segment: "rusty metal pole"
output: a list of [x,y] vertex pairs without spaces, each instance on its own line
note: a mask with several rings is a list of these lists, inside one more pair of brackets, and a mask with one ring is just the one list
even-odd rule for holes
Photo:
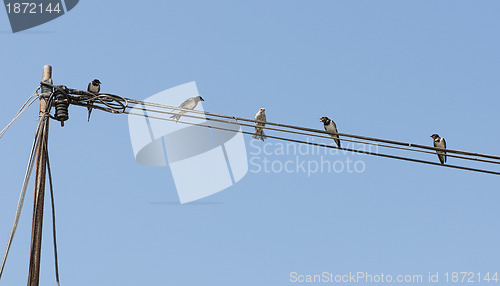
[[[31,247],[28,286],[39,286],[41,247],[43,219],[46,166],[46,150],[48,135],[48,126],[49,120],[44,115],[48,103],[48,99],[45,95],[40,98],[40,111],[39,120],[45,120],[40,129],[40,135],[36,149],[36,169],[35,182],[34,201],[32,227]],[[43,68],[43,74],[42,81],[52,83],[52,67],[46,64]],[[45,94],[52,92],[51,88],[42,85],[42,93]]]

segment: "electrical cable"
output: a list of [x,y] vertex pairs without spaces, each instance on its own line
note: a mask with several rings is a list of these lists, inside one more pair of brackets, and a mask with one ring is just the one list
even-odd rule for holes
[[418,148],[437,151],[444,151],[448,153],[454,153],[464,155],[474,156],[500,160],[500,156],[477,153],[444,148],[434,147],[411,143],[407,143],[398,141],[363,136],[344,133],[339,133],[329,132],[321,130],[297,126],[271,122],[264,122],[246,118],[218,114],[209,112],[186,109],[172,106],[135,100],[128,98],[126,98],[129,103],[151,106],[174,110],[184,111],[193,113],[204,114],[210,116],[257,123],[264,123],[267,125],[272,125],[287,128],[330,135],[330,134],[353,138],[390,144],[402,146]]
[[0,140],[9,128],[25,111],[37,100],[39,96],[37,93],[40,88],[40,85],[26,101],[22,106],[15,116],[11,121],[5,128],[0,131]]
[[50,165],[49,161],[49,157],[47,144],[45,144],[46,159],[46,163],[49,180],[50,192],[51,201],[52,219],[53,241],[54,249],[55,269],[56,281],[58,286],[60,285],[59,275],[58,260],[57,240],[56,239],[56,227],[55,206],[54,195],[52,178]]
[[[209,112],[193,110],[167,105],[141,101],[110,94],[93,94],[89,92],[65,88],[68,93],[80,95],[83,95],[83,98],[72,97],[72,103],[81,106],[90,106],[88,102],[92,101],[92,95],[95,99],[93,103],[94,108],[113,113],[123,113],[128,108],[134,108],[129,106],[129,102],[140,105],[147,106],[151,106],[161,108],[201,114],[211,116],[204,119],[217,121],[211,117],[216,117],[256,123],[266,123],[265,129],[318,137],[327,138],[326,136],[320,136],[316,133],[327,135],[338,135],[340,136],[395,145],[397,146],[386,145],[382,144],[355,140],[343,138],[341,140],[350,142],[373,145],[382,147],[432,154],[434,152],[425,151],[421,149],[446,152],[446,156],[451,157],[488,163],[500,164],[500,156],[476,153],[458,150],[435,147],[397,141],[343,133],[336,133],[315,129],[291,125],[272,122],[262,122],[247,118],[224,115]],[[104,103],[106,107],[95,106],[95,102],[99,101],[101,95],[107,100],[116,102],[117,104],[110,105]],[[269,127],[269,125],[285,128],[311,132],[316,134],[306,133]],[[228,121],[219,121],[237,125],[250,126],[249,124],[239,123]],[[176,114],[171,112],[150,109],[150,111],[171,114]],[[481,159],[477,157],[499,160],[497,161]],[[182,116],[197,118],[192,115],[186,114]],[[453,155],[453,153],[472,157],[468,157]]]
[[[341,141],[345,141],[350,142],[370,145],[387,148],[397,149],[430,154],[434,155],[437,153],[430,151],[417,149],[413,149],[406,147],[393,146],[377,143],[356,140],[343,138],[342,137]],[[204,117],[187,114],[183,114],[182,116],[191,118],[200,119],[218,122],[243,126],[255,128],[253,124],[239,123],[234,121],[217,119],[218,118]],[[271,127],[262,127],[269,130],[278,131],[289,133],[314,137],[321,138],[331,139],[330,135],[323,135],[283,129]],[[466,160],[470,160],[489,163],[496,164],[500,164],[500,161],[496,161],[471,157],[469,157],[451,154],[447,154],[446,157],[452,157]],[[176,112],[159,110],[152,109],[150,108],[142,107],[141,110],[146,111],[164,114],[173,115],[177,114]]]
[[41,137],[42,132],[41,131],[43,124],[45,124],[45,115],[39,122],[34,140],[32,146],[26,171],[17,207],[14,221],[9,237],[7,245],[2,261],[0,268],[0,279],[1,279],[4,268],[9,251],[18,225],[23,205],[25,197],[27,187],[31,176],[34,164],[34,160],[36,152],[35,152],[37,144]]
[[[376,153],[368,151],[351,149],[349,148],[340,148],[336,146],[293,139],[275,136],[265,135],[269,138],[291,142],[316,146],[327,148],[337,149],[352,152],[376,156],[377,156],[420,163],[458,169],[491,174],[496,175],[500,175],[500,172],[493,171],[473,168],[455,165],[451,165],[447,164],[444,165],[436,162],[427,161],[423,160],[404,157],[397,156],[388,154]],[[215,129],[232,132],[247,134],[251,135],[254,133],[244,131],[236,130],[201,124],[182,121],[177,121],[173,119],[158,117],[137,113],[127,111],[123,113],[133,115],[149,118],[174,122]]]
[[[209,121],[218,122],[253,128],[255,123],[266,123],[265,129],[291,134],[330,139],[332,135],[342,136],[341,141],[371,145],[379,147],[431,154],[435,155],[434,151],[442,151],[447,152],[446,156],[462,159],[495,164],[500,164],[500,156],[428,146],[392,140],[342,133],[327,132],[322,130],[292,125],[257,120],[188,109],[167,105],[141,101],[110,94],[95,94],[85,91],[70,89],[64,86],[56,86],[50,83],[43,82],[40,84],[49,86],[65,94],[72,104],[87,107],[92,106],[93,108],[116,114],[125,114],[209,128],[231,132],[253,135],[253,132],[232,129],[208,125]],[[14,221],[0,268],[0,279],[1,279],[7,258],[19,221],[25,197],[27,187],[33,170],[36,146],[43,143],[41,151],[45,153],[50,189],[52,212],[53,236],[56,280],[58,286],[59,284],[58,253],[57,249],[54,192],[48,153],[47,142],[40,142],[45,133],[46,119],[53,118],[50,113],[54,100],[53,93],[48,98],[47,107],[44,113],[40,115],[40,119],[32,146],[26,171],[17,207]],[[301,144],[305,144],[324,148],[328,148],[363,154],[450,168],[496,175],[500,175],[500,172],[457,165],[442,164],[430,161],[381,153],[342,147],[271,135],[266,135],[268,138]],[[206,120],[206,124],[190,122],[132,112],[126,109],[133,109],[170,115],[176,115],[178,111],[205,115],[205,117],[189,114],[181,114],[185,117]],[[39,86],[23,105],[12,120],[0,133],[0,139],[4,135],[9,127],[42,95],[38,94]],[[130,102],[142,106],[141,108],[128,106]],[[161,109],[145,108],[147,106]],[[236,122],[242,121],[250,123]],[[489,158],[482,159],[476,157]],[[167,109],[172,111],[160,110]],[[366,140],[361,141],[353,139]]]
[[[128,108],[135,109],[128,104],[133,103],[138,105],[142,105],[141,110],[165,114],[174,115],[174,110],[189,113],[202,114],[208,117],[202,117],[190,114],[183,114],[183,116],[249,127],[254,127],[253,124],[217,119],[221,118],[254,123],[265,123],[264,129],[300,135],[322,138],[328,138],[332,135],[343,136],[342,141],[371,145],[379,147],[431,154],[435,155],[434,151],[445,151],[447,157],[452,157],[461,159],[494,164],[500,164],[500,156],[477,153],[458,150],[441,148],[397,141],[350,134],[329,132],[321,130],[280,123],[259,121],[247,118],[224,115],[208,112],[188,109],[167,105],[136,100],[111,94],[95,94],[85,91],[70,89],[64,86],[55,86],[47,84],[67,94],[81,95],[79,97],[73,96],[69,96],[72,104],[88,107],[92,106],[94,108],[113,113],[118,113],[133,114],[126,111]],[[149,106],[164,109],[171,109],[169,111],[147,108],[144,106]],[[477,171],[496,172],[471,168]],[[346,148],[337,148],[348,151],[353,149]],[[361,139],[366,141],[353,140],[347,138]],[[104,106],[98,106],[95,104],[101,104]],[[395,156],[399,158],[406,158],[404,157]],[[275,126],[280,128],[271,127],[269,126]],[[443,164],[436,163],[438,166]],[[424,161],[430,163],[436,162]],[[164,120],[167,118],[160,118]],[[282,137],[272,136],[278,138]],[[310,133],[301,132],[305,131]]]
[[[38,144],[42,144],[41,139],[43,138],[46,131],[45,129],[46,123],[50,115],[49,113],[52,106],[53,100],[53,94],[50,94],[46,109],[40,116],[35,136],[30,153],[28,164],[22,186],[21,191],[16,210],[16,213],[9,237],[6,249],[0,267],[0,279],[1,279],[6,262],[13,240],[18,225],[24,202],[27,188],[32,173],[35,160],[36,153],[36,149]],[[24,104],[23,107],[29,107],[34,101]],[[38,95],[37,98],[41,96],[42,95]],[[36,94],[39,88],[35,92]]]

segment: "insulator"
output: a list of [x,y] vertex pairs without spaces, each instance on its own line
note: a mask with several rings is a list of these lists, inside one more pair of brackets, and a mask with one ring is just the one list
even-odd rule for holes
[[61,122],[61,126],[64,126],[64,121],[68,120],[69,118],[69,114],[68,110],[69,102],[67,95],[61,92],[56,89],[54,96],[55,116],[56,120],[60,121]]

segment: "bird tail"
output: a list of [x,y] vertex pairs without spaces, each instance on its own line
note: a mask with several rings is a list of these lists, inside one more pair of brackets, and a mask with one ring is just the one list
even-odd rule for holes
[[447,157],[446,154],[445,156],[446,152],[440,151],[436,151],[436,152],[438,155],[438,157],[440,161],[440,163],[444,165],[446,162]]
[[170,118],[172,118],[176,120],[176,124],[178,121],[184,113],[187,113],[184,111],[179,111],[178,113],[171,116]]
[[88,123],[90,120],[91,113],[92,111],[92,104],[90,104],[90,106],[88,108]]
[[330,135],[331,137],[335,142],[338,147],[341,148],[341,143],[339,137],[336,135]]
[[263,129],[258,129],[258,131],[257,129],[252,137],[257,140],[261,140],[264,141],[267,137],[264,133]]
[[169,118],[172,118],[176,120],[176,123],[180,118],[181,116],[178,114],[174,114],[176,115],[173,115]]
[[338,138],[338,137],[335,139],[334,139],[338,147],[341,148],[341,142]]

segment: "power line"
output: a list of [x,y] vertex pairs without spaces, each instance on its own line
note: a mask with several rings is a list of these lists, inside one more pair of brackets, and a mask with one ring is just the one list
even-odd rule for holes
[[[436,153],[431,151],[416,149],[405,147],[394,146],[377,143],[361,141],[357,140],[342,138],[341,141],[345,141],[350,142],[363,144],[372,145],[380,147],[396,149],[417,152],[435,155]],[[182,116],[191,118],[200,119],[224,123],[250,127],[254,128],[253,124],[242,123],[228,120],[223,120],[215,118],[208,117],[204,117],[193,115],[187,114],[183,114]],[[331,139],[331,137],[327,135],[316,134],[278,128],[270,127],[262,127],[269,130],[284,132],[301,135],[305,135],[313,137]],[[495,161],[486,159],[482,159],[473,157],[469,157],[451,154],[447,154],[446,156],[451,157],[467,160],[471,160],[481,162],[496,164],[500,164],[500,161]],[[143,107],[141,107],[141,110],[170,115],[174,115],[178,113],[170,111],[159,110]]]
[[40,86],[36,88],[36,89],[33,93],[26,101],[22,106],[15,116],[11,121],[4,129],[0,131],[0,139],[1,139],[8,129],[24,112],[37,100],[39,96],[38,93],[37,93],[40,88]]
[[45,121],[47,118],[47,116],[43,116],[38,124],[37,130],[32,146],[26,171],[16,211],[16,213],[12,228],[9,237],[7,245],[2,261],[0,268],[0,279],[2,276],[3,271],[9,252],[19,221],[25,197],[26,191],[32,172],[34,164],[35,151],[37,144],[41,138],[42,131],[42,127],[45,126]]
[[[209,125],[207,121],[211,121],[253,128],[255,123],[266,123],[265,129],[284,133],[330,139],[332,135],[342,136],[342,141],[371,145],[379,147],[436,155],[433,151],[442,151],[447,152],[446,156],[462,159],[495,164],[500,164],[500,156],[435,147],[392,140],[342,133],[329,132],[317,129],[273,122],[265,122],[242,117],[238,117],[188,109],[167,105],[130,99],[111,94],[97,94],[65,87],[52,85],[51,80],[42,83],[26,101],[12,120],[0,133],[0,139],[12,124],[39,98],[46,103],[46,107],[41,112],[35,137],[33,143],[16,211],[15,217],[0,269],[0,280],[6,261],[17,228],[25,197],[26,191],[33,169],[37,148],[40,158],[45,155],[46,161],[36,161],[48,170],[52,208],[53,237],[55,262],[56,281],[59,286],[59,276],[55,218],[55,209],[53,187],[47,147],[48,118],[56,119],[62,123],[68,119],[67,112],[67,107],[71,104],[88,107],[92,104],[92,108],[116,114],[120,113],[220,130],[251,135],[251,132]],[[339,150],[406,161],[496,175],[500,175],[500,172],[457,165],[442,164],[431,161],[362,150],[348,148],[271,135],[266,135],[268,138],[295,143]],[[43,186],[41,191],[35,191],[35,202],[32,235],[32,245],[30,263],[30,277],[28,281],[38,281],[38,267],[32,272],[32,265],[39,267],[39,245],[33,246],[34,236],[41,242],[41,219],[39,228],[35,229],[35,218],[39,216],[38,211],[38,202],[42,202],[40,211],[43,212]],[[181,114],[185,117],[206,120],[206,124],[196,123],[132,112],[126,109],[133,109],[169,115],[177,115],[176,111],[183,111],[190,114]],[[55,91],[39,94],[38,89],[47,90],[49,86]],[[45,179],[40,179],[37,171],[36,184],[45,184]],[[56,111],[55,116],[50,115],[50,111],[53,106]],[[140,105],[141,107],[130,107],[129,103]],[[209,117],[196,116],[192,114],[204,115]],[[145,106],[159,108],[159,109],[148,108]],[[42,192],[39,197],[37,192]],[[161,110],[170,109],[171,111]],[[483,159],[477,157],[488,158]]]
[[[334,135],[390,144],[398,146],[385,145],[378,143],[360,141],[343,138],[340,140],[383,147],[431,154],[435,153],[426,150],[441,151],[447,152],[446,156],[475,161],[488,163],[499,164],[499,161],[482,159],[476,157],[480,157],[500,160],[500,156],[469,152],[465,151],[426,146],[422,145],[356,135],[344,133],[340,133],[328,132],[321,130],[291,125],[271,122],[264,122],[246,118],[218,114],[209,112],[193,110],[167,105],[141,101],[128,98],[122,98],[125,103],[114,107],[109,106],[97,108],[108,112],[132,114],[124,110],[128,108],[134,108],[159,113],[172,115],[177,113],[171,112],[174,110],[206,115],[212,117],[204,117],[188,114],[183,114],[182,116],[239,125],[250,127],[255,127],[250,124],[218,119],[213,117],[245,121],[255,123],[263,123],[274,126],[310,132],[313,133],[309,133],[266,126],[263,128],[271,130],[296,134],[325,138],[330,138],[324,135]],[[87,106],[94,99],[88,96],[88,92],[73,90],[69,91],[83,95],[82,99],[73,101],[78,105]],[[441,166],[443,164],[421,160],[391,155],[385,154],[378,154],[379,156],[423,163],[424,162]],[[119,101],[121,97],[110,94],[98,94],[100,99],[105,101]],[[495,174],[497,174],[497,172],[454,165],[445,165],[452,168],[461,168],[467,170]],[[149,106],[166,109],[171,109],[171,111],[158,110],[144,107]],[[132,103],[142,105],[141,108],[128,106],[128,103]],[[353,152],[359,151],[346,148],[338,148],[340,149]],[[173,121],[165,118],[155,117],[158,119]],[[308,144],[316,144],[311,142],[299,141]],[[465,156],[450,154],[449,153],[461,154]],[[283,137],[272,136],[278,139]],[[246,134],[253,134],[246,132],[242,132]],[[283,138],[289,140],[295,139]],[[474,157],[466,157],[467,156],[476,156]],[[153,116],[148,117],[155,118]]]
[[168,105],[147,102],[126,98],[128,102],[138,104],[169,109],[189,112],[208,115],[210,116],[256,123],[264,123],[267,125],[272,125],[287,128],[330,135],[330,134],[353,138],[390,144],[408,147],[411,147],[424,149],[438,151],[444,151],[448,153],[454,153],[464,155],[475,156],[493,159],[500,160],[500,156],[477,153],[458,150],[427,146],[423,145],[398,141],[377,138],[357,135],[344,133],[340,133],[328,132],[321,130],[298,126],[271,122],[263,122],[252,119],[218,114],[209,112],[186,109]]
[[55,207],[54,194],[52,178],[51,170],[49,160],[49,156],[48,151],[47,142],[43,142],[45,143],[45,151],[47,172],[49,180],[50,191],[52,216],[52,226],[53,234],[54,256],[54,262],[55,270],[56,282],[58,286],[60,285],[59,277],[58,256],[57,244],[56,233],[56,224]]
[[[50,92],[44,87],[42,87],[43,94],[38,94],[39,86],[21,108],[16,116],[1,133],[3,135],[7,129],[36,99],[40,98],[40,112],[37,129],[31,150],[29,160],[16,210],[16,213],[0,268],[0,279],[1,279],[5,265],[19,221],[23,206],[27,188],[35,163],[37,164],[35,183],[35,191],[33,215],[32,235],[30,261],[30,271],[28,281],[28,285],[38,285],[40,255],[41,239],[41,227],[43,208],[43,186],[45,183],[45,167],[49,169],[49,181],[51,189],[52,212],[54,227],[53,225],[56,276],[56,281],[59,286],[59,279],[57,259],[57,247],[55,233],[55,210],[54,206],[52,182],[50,167],[48,160],[43,160],[44,155],[48,157],[47,141],[48,137],[48,120],[50,116],[50,111],[54,102],[54,93]],[[50,82],[51,66],[44,66],[44,70],[43,77]]]
[[[136,100],[128,98],[124,98],[116,95],[103,93],[97,95],[84,91],[77,90],[64,87],[67,93],[82,95],[82,98],[71,98],[73,104],[84,106],[89,106],[89,102],[93,102],[94,108],[113,113],[122,113],[128,108],[133,108],[127,104],[132,103],[142,105],[141,109],[148,110],[143,106],[149,106],[161,108],[201,114],[208,116],[257,123],[266,123],[265,129],[325,138],[329,137],[317,135],[319,134],[330,135],[336,135],[369,141],[379,142],[388,144],[397,145],[397,146],[386,145],[343,138],[341,140],[345,141],[378,146],[383,147],[431,154],[435,154],[429,151],[419,150],[422,149],[446,152],[446,156],[475,161],[488,163],[499,164],[500,162],[494,160],[500,160],[500,156],[449,149],[428,146],[391,140],[370,137],[344,133],[336,133],[315,129],[292,125],[272,122],[263,122],[247,118],[225,115],[202,111],[188,109],[167,105]],[[316,134],[306,133],[270,127],[266,125],[311,132]],[[237,123],[229,121],[219,121],[224,123],[237,124],[244,126],[254,126],[244,123]],[[96,106],[94,100],[98,99],[105,104],[105,107]],[[168,114],[175,114],[171,112],[149,109],[150,111]],[[202,119],[217,121],[216,119],[208,117]],[[183,116],[198,118],[192,115],[183,114]],[[450,154],[453,153],[473,157],[467,157]],[[113,106],[105,102],[117,102]],[[493,160],[487,160],[474,157],[488,158]]]
[[[91,103],[93,108],[113,113],[117,113],[134,114],[126,111],[129,108],[139,108],[129,106],[130,102],[141,106],[139,109],[154,112],[173,115],[175,110],[189,113],[202,114],[210,117],[202,117],[190,114],[183,114],[182,116],[231,124],[235,124],[248,127],[254,127],[254,125],[246,123],[231,121],[232,120],[266,124],[265,129],[276,131],[322,138],[329,138],[330,135],[337,135],[349,138],[342,138],[343,141],[372,145],[381,147],[431,154],[435,154],[427,150],[447,152],[446,156],[462,159],[495,164],[500,164],[500,156],[427,146],[423,145],[357,135],[344,133],[336,133],[310,128],[286,124],[271,122],[264,122],[242,117],[238,117],[188,109],[167,105],[136,100],[111,94],[101,93],[97,95],[89,92],[72,89],[62,86],[55,86],[51,84],[41,83],[52,87],[60,92],[65,94],[72,104],[89,107]],[[443,165],[438,163],[410,158],[384,154],[377,154],[383,157],[387,157],[404,160],[439,165]],[[496,174],[497,172],[447,164],[443,166],[454,168],[462,168],[466,170]],[[164,109],[169,109],[173,111],[158,110],[144,107],[149,106]],[[285,140],[296,140],[277,136],[267,137]],[[338,148],[347,151],[356,152],[360,151],[347,148]],[[298,140],[297,144],[301,142],[314,145],[315,143]],[[159,119],[173,121],[165,118],[155,117]],[[70,94],[81,95],[77,97],[69,95]],[[487,158],[492,160],[482,159],[477,157]],[[353,139],[360,139],[366,141],[359,141]],[[222,120],[217,118],[230,119],[228,120]],[[253,134],[248,132],[242,132],[246,134]],[[337,148],[331,145],[329,148]],[[278,127],[279,128],[271,127],[269,125]]]
[[[397,156],[388,154],[376,153],[368,151],[351,149],[349,148],[340,148],[336,146],[317,143],[300,140],[281,137],[276,136],[266,135],[269,138],[291,142],[316,146],[327,148],[337,149],[352,152],[376,156],[401,160],[426,164],[458,169],[491,174],[496,175],[500,175],[500,172],[493,171],[473,168],[455,165],[444,164],[417,159],[410,158]],[[138,113],[134,113],[127,111],[123,113],[133,115],[149,118],[174,122],[215,129],[232,132],[247,134],[251,135],[254,133],[243,131],[230,129],[202,124],[183,121],[177,121],[174,119],[151,116]]]
[[[500,164],[500,156],[469,152],[465,151],[435,147],[384,139],[370,137],[350,134],[329,132],[321,130],[286,124],[259,121],[247,118],[231,116],[202,111],[188,109],[167,105],[136,100],[105,93],[95,94],[84,91],[69,89],[64,86],[55,86],[48,84],[60,92],[65,94],[72,104],[89,107],[90,105],[94,108],[113,113],[117,113],[134,114],[126,111],[129,108],[138,108],[129,106],[130,102],[141,106],[140,109],[148,111],[166,114],[176,114],[173,110],[202,114],[210,117],[204,117],[188,114],[183,114],[183,116],[221,122],[231,124],[236,124],[241,126],[254,127],[250,124],[218,119],[213,117],[243,121],[254,123],[266,123],[265,129],[302,135],[324,138],[329,138],[325,135],[338,135],[344,137],[359,139],[374,142],[357,141],[357,140],[342,138],[341,140],[345,141],[378,146],[388,148],[431,154],[434,153],[426,150],[441,151],[447,152],[446,156],[475,161],[496,164]],[[437,165],[442,165],[438,163],[398,156],[377,153],[377,156],[387,157],[397,159]],[[448,165],[443,166],[493,174],[497,174],[497,172],[454,165]],[[158,110],[144,107],[149,106],[165,109],[171,109],[171,111]],[[277,136],[267,137],[285,140],[296,140]],[[360,153],[359,150],[355,150],[347,148],[338,148],[347,151]],[[298,140],[298,143],[317,144],[315,143]],[[475,157],[489,158],[494,160],[479,159]],[[156,117],[159,119],[173,121],[165,118]],[[70,94],[80,95],[79,97],[71,96]],[[269,127],[268,125],[275,126],[280,128]],[[243,132],[247,135],[253,133]],[[461,155],[448,154],[450,153],[460,154]],[[375,153],[370,153],[370,155],[375,155]],[[100,103],[105,106],[99,106]],[[317,146],[323,146],[322,143]],[[300,132],[306,131],[311,133]],[[385,143],[391,145],[380,144]],[[328,148],[336,148],[331,146]]]

